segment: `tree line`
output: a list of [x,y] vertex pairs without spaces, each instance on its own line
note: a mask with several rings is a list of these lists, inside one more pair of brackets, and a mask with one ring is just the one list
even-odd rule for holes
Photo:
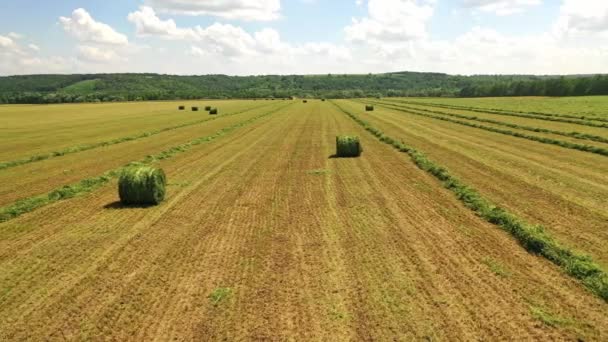
[[292,97],[315,98],[406,97],[416,96],[425,97],[547,96],[608,95],[608,75],[576,76],[481,75],[464,76],[435,73],[400,72],[397,73],[348,75],[327,74],[323,75],[305,75],[230,76],[222,75],[184,76],[149,74],[91,74],[69,75],[36,75],[0,77],[0,103],[23,103],[33,104],[165,100],[209,98],[285,98]]

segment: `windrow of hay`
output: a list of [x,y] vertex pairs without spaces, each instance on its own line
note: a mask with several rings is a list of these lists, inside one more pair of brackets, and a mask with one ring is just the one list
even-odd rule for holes
[[491,126],[487,126],[468,121],[466,121],[455,119],[441,115],[437,115],[404,109],[397,106],[391,106],[380,103],[377,104],[380,106],[402,112],[434,119],[444,121],[497,133],[547,144],[556,145],[565,148],[577,150],[596,154],[604,156],[608,156],[608,149],[601,147],[590,145],[573,143],[566,141],[526,134],[515,131],[507,130]]
[[339,157],[357,157],[361,155],[362,149],[359,138],[356,136],[348,136],[345,135],[341,136],[336,136],[336,155]]
[[590,256],[579,254],[557,242],[542,226],[531,224],[518,217],[485,198],[475,189],[465,184],[448,172],[448,170],[432,161],[423,153],[389,136],[351,112],[343,108],[339,104],[333,103],[340,110],[381,141],[392,146],[400,152],[407,153],[418,167],[436,177],[446,189],[451,190],[462,203],[488,222],[496,225],[513,236],[527,251],[541,256],[558,266],[566,273],[582,282],[582,284],[605,301],[608,302],[608,273],[598,264],[594,262]]
[[[44,194],[21,199],[9,205],[0,208],[0,223],[14,219],[26,213],[32,212],[53,203],[93,191],[98,188],[106,184],[111,180],[120,176],[124,168],[135,164],[131,162],[129,165],[108,171],[100,176],[84,179],[79,182],[61,187]],[[138,163],[149,165],[154,162],[170,158],[177,154],[182,153],[197,145],[208,143],[237,129],[262,118],[273,114],[287,107],[286,105],[261,114],[252,118],[222,129],[210,136],[201,137],[184,144],[172,147],[157,154],[147,156]]]
[[122,172],[119,179],[119,196],[122,203],[128,205],[156,205],[163,201],[165,196],[166,176],[162,169],[157,168],[145,165],[135,165],[125,168]]

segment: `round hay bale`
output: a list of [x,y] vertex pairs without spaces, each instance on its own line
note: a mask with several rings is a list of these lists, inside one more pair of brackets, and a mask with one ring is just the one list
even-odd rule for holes
[[303,103],[307,103],[308,101],[307,100],[303,100]]
[[192,111],[199,111],[199,107],[192,107],[192,109],[191,107]]
[[181,110],[185,110],[185,106],[179,106],[178,109]]
[[344,136],[336,136],[336,155],[339,157],[358,157],[362,152],[362,147],[359,138],[356,136],[348,136],[342,135]]
[[374,111],[374,106],[372,105],[366,105],[365,109],[367,110],[365,111]]
[[218,114],[218,110],[217,108],[213,108],[209,110],[209,114],[212,115],[216,115]]
[[119,188],[119,196],[122,204],[129,205],[156,205],[163,201],[165,196],[166,177],[164,171],[161,169],[149,166],[133,166],[124,169],[120,176],[118,184]]
[[206,106],[205,109],[207,111],[209,111],[213,108],[210,106]]

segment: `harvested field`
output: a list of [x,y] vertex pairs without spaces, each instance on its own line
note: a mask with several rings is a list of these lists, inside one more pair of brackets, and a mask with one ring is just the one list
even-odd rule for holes
[[157,153],[171,147],[179,145],[200,137],[204,137],[232,124],[244,121],[262,113],[267,112],[286,105],[285,103],[272,103],[274,105],[258,108],[251,105],[251,109],[235,115],[223,115],[214,120],[178,129],[165,132],[149,137],[67,155],[38,162],[26,164],[11,168],[0,170],[0,182],[4,182],[0,190],[0,207],[4,206],[17,200],[41,194],[86,178],[92,177],[130,162],[142,159],[148,155]]
[[595,118],[608,119],[608,111],[605,110],[608,103],[608,96],[581,96],[579,97],[503,97],[447,99],[443,98],[429,98],[407,99],[413,101],[422,103],[443,104],[484,109],[497,109],[527,113],[544,113],[561,115],[580,116],[585,116],[591,118]]
[[[608,162],[605,157],[517,138],[414,115],[406,115],[397,111],[384,108],[376,112],[365,114],[365,119],[390,135],[426,153],[464,181],[495,202],[533,223],[541,223],[563,242],[579,251],[591,254],[604,265],[608,265],[608,204],[605,200],[608,196]],[[339,102],[347,108],[356,110],[359,102]]]
[[[201,116],[194,116],[191,111],[181,112],[176,107],[176,102],[144,102],[138,103],[85,104],[53,105],[12,105],[0,106],[0,116],[3,120],[2,127],[4,134],[0,135],[0,146],[7,147],[0,150],[0,162],[4,162],[40,154],[49,153],[80,145],[91,144],[116,139],[200,120]],[[252,101],[220,101],[227,112],[234,112],[250,108],[257,105]],[[188,108],[195,103],[188,103]]]
[[[388,101],[383,101],[383,103],[390,103],[394,106],[397,106],[402,108],[426,112],[454,114],[470,117],[474,117],[479,119],[492,120],[521,126],[545,129],[563,132],[565,133],[574,132],[591,135],[598,136],[608,140],[608,128],[592,127],[568,123],[543,120],[532,118],[527,118],[480,112],[476,111],[457,109],[451,109],[434,107],[426,105],[417,105],[405,104],[399,101]],[[552,136],[557,139],[568,139],[561,136]],[[596,142],[590,141],[590,145]],[[579,139],[578,143],[582,143]],[[578,140],[571,140],[576,142]]]
[[[213,140],[184,149],[153,164],[164,169],[168,179],[165,202],[148,208],[123,207],[118,200],[116,179],[90,193],[56,202],[0,224],[0,340],[428,340],[608,340],[608,304],[549,261],[525,251],[512,236],[477,216],[429,174],[419,169],[409,158],[371,135],[329,101],[294,102],[268,101],[260,108],[243,101],[252,110],[234,115],[222,114],[218,119],[131,142],[73,154],[0,171],[2,191],[21,174],[30,180],[5,192],[4,199],[33,183],[30,193],[46,192],[42,174],[58,175],[62,165],[73,164],[78,173],[72,178],[48,178],[54,187],[91,176],[197,138],[225,132]],[[582,242],[576,245],[607,265],[604,235],[608,166],[598,156],[396,112],[378,106],[368,114],[359,102],[340,100],[339,105],[353,110],[391,135],[419,148],[500,204],[532,221],[544,218],[552,234],[571,245],[576,234]],[[358,158],[331,158],[336,151],[336,135],[358,135],[366,152]],[[565,231],[577,222],[576,231]],[[546,158],[558,150],[557,158]]]

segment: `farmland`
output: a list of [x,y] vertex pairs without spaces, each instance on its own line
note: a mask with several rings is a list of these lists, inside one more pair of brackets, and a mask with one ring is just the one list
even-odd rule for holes
[[[0,140],[0,267],[0,340],[247,340],[608,340],[608,182],[608,132],[600,103],[607,98],[564,99],[560,105],[549,99],[487,99],[387,99],[265,101],[229,100],[32,106],[0,105],[3,133]],[[123,207],[118,201],[116,172],[133,161],[162,167],[168,178],[165,202],[153,207]],[[446,181],[445,172],[477,192],[479,196],[530,226],[543,226],[543,231],[560,249],[590,256],[581,260],[564,252],[549,256],[552,245],[538,252],[523,243],[521,237],[480,213]],[[338,135],[358,136],[364,152],[357,158],[335,158]],[[207,112],[178,111],[177,106],[218,106],[220,115],[210,117]],[[422,167],[422,155],[443,168]],[[583,112],[576,112],[575,101],[590,103]]]

